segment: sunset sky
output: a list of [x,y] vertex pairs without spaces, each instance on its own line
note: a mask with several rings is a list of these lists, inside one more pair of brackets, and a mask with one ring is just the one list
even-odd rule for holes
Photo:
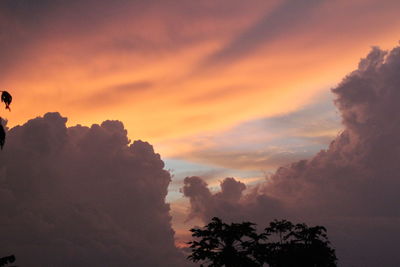
[[314,0],[284,1],[117,1],[76,1],[67,5],[62,1],[20,1],[3,0],[1,12],[1,52],[2,59],[1,86],[11,91],[14,97],[13,112],[6,115],[11,127],[50,111],[57,111],[68,118],[68,125],[99,123],[106,119],[114,119],[123,121],[131,140],[141,139],[150,142],[166,162],[167,168],[174,169],[175,179],[181,179],[188,174],[207,173],[211,180],[234,175],[246,178],[261,178],[277,167],[298,159],[307,158],[328,144],[341,131],[340,118],[332,102],[333,96],[330,91],[344,76],[356,67],[360,58],[367,53],[372,45],[389,48],[397,44],[400,22],[398,14],[399,1],[328,1]]
[[203,221],[190,215],[190,198],[182,193],[185,177],[199,176],[207,183],[212,193],[217,192],[224,177],[233,177],[246,185],[249,191],[274,173],[278,168],[303,159],[310,159],[343,132],[342,116],[333,100],[337,98],[330,90],[336,88],[345,77],[358,68],[360,59],[365,57],[375,45],[387,51],[398,45],[400,24],[400,0],[278,0],[264,1],[214,0],[192,1],[184,0],[114,1],[98,0],[72,1],[50,0],[0,0],[0,89],[9,91],[13,97],[11,112],[2,111],[1,116],[8,120],[7,126],[11,128],[48,112],[58,112],[67,119],[66,126],[101,124],[104,120],[117,120],[122,122],[131,141],[138,140],[149,142],[160,155],[172,177],[166,200],[171,206],[172,226],[175,232],[175,242],[179,246],[186,241],[188,228]]

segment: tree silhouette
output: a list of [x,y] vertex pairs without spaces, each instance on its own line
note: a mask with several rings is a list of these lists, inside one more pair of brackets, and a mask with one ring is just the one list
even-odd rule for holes
[[15,261],[15,256],[13,255],[9,256],[1,258],[0,259],[0,267],[5,266],[10,263],[16,262]]
[[[11,101],[12,103],[12,98],[11,94],[6,91],[0,91],[2,92],[1,97],[1,102],[4,102],[5,104],[5,108],[11,111],[10,107]],[[4,128],[2,124],[2,120],[0,116],[0,149],[2,149],[4,145],[5,141],[6,133]]]
[[[12,96],[6,91],[1,91],[2,93],[0,99],[1,97],[1,102],[4,102],[5,104],[5,108],[11,111],[10,106],[10,105],[12,101]],[[2,124],[2,119],[0,116],[0,149],[2,149],[4,145],[5,141],[6,133],[4,128]],[[13,262],[15,261],[15,256],[13,255],[9,256],[0,258],[0,267]]]
[[196,228],[191,229],[192,235],[196,240],[189,242],[192,252],[187,258],[194,262],[202,262],[212,267],[224,266],[228,267],[235,266],[262,266],[266,264],[271,267],[332,267],[336,265],[337,260],[334,249],[330,247],[330,243],[327,237],[325,228],[321,226],[309,227],[305,224],[294,224],[286,220],[273,220],[262,234],[257,234],[254,224],[249,222],[228,224],[224,223],[218,218],[214,217],[211,222],[202,229]]
[[[326,228],[322,226],[308,227],[305,223],[293,225],[292,223],[285,220],[275,220],[270,223],[269,227],[265,228],[265,232],[268,237],[269,242],[267,245],[267,263],[272,267],[310,267],[314,266],[323,267],[330,267],[336,266],[336,262],[337,260],[334,249],[330,247],[330,243],[326,234]],[[273,242],[272,240],[274,235],[277,241]]]
[[259,266],[249,250],[252,244],[251,240],[257,239],[255,231],[254,224],[249,222],[226,224],[222,222],[219,218],[214,217],[211,222],[202,229],[196,228],[191,229],[192,236],[201,240],[197,241],[188,242],[193,253],[187,257],[194,262],[202,261],[208,263],[210,267],[224,266],[229,267],[250,266]]

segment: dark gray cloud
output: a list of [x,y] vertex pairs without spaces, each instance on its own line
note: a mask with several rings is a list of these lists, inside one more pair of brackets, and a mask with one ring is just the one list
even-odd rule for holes
[[208,189],[207,184],[202,178],[195,176],[184,178],[184,186],[182,189],[183,194],[190,199],[191,208],[191,212],[189,215],[189,219],[196,217],[199,217],[205,220],[217,215],[224,214],[235,214],[238,208],[242,208],[242,206],[239,202],[241,198],[242,194],[246,187],[243,183],[232,178],[226,178],[221,183],[221,191],[214,194]]
[[[400,98],[400,46],[389,52],[374,47],[367,57],[361,60],[357,70],[348,75],[333,91],[336,96],[335,104],[339,109],[345,129],[330,145],[328,149],[323,150],[309,160],[302,160],[280,168],[262,184],[249,190],[248,194],[241,194],[240,198],[228,212],[220,207],[224,206],[225,202],[216,201],[213,194],[199,198],[197,192],[204,192],[206,185],[198,181],[195,188],[187,179],[184,189],[193,204],[205,207],[204,212],[198,215],[206,220],[215,215],[232,220],[253,220],[261,224],[273,218],[287,218],[326,225],[334,243],[342,266],[399,266],[400,256],[395,250],[397,240],[400,238],[400,210],[398,206],[400,199],[398,192],[400,167],[398,160],[400,156],[400,120],[398,116],[400,109],[398,102]],[[207,206],[211,198],[213,202],[211,206]],[[197,203],[204,199],[203,204]]]
[[56,113],[48,113],[41,117],[30,120],[25,124],[11,129],[8,133],[6,146],[0,155],[0,232],[2,239],[0,250],[4,254],[15,254],[19,265],[24,266],[181,266],[186,264],[174,245],[174,232],[171,227],[170,207],[165,202],[168,186],[171,178],[158,154],[154,153],[152,146],[146,142],[136,141],[130,144],[125,129],[120,121],[105,121],[100,125],[95,124],[90,127],[76,126],[67,128],[65,124],[67,120]]

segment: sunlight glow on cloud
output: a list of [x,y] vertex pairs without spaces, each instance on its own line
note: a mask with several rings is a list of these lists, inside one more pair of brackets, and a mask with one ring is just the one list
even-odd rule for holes
[[[288,1],[253,1],[249,4],[239,1],[204,1],[198,2],[176,1],[170,4],[160,1],[114,1],[112,5],[106,1],[88,1],[80,4],[48,1],[36,3],[21,0],[1,2],[3,19],[2,34],[3,42],[0,54],[6,67],[1,74],[2,86],[13,91],[15,98],[15,112],[8,117],[13,126],[35,115],[41,115],[50,110],[59,111],[68,116],[71,124],[80,123],[86,125],[109,118],[123,120],[130,134],[154,142],[194,135],[200,132],[223,130],[248,120],[293,112],[307,104],[323,88],[331,86],[348,70],[379,34],[379,44],[383,46],[393,43],[396,39],[392,34],[399,24],[395,10],[400,6],[397,1],[388,1],[383,8],[374,1],[361,2],[329,1],[300,1],[294,6]],[[336,39],[336,35],[357,35],[357,39]],[[362,16],[354,17],[361,6],[365,7]],[[370,34],[359,34],[365,28],[371,29]],[[334,17],[337,11],[342,13],[339,21]],[[292,18],[299,22],[294,28]],[[209,62],[199,69],[199,63]],[[377,19],[384,14],[387,20]],[[272,33],[270,25],[275,25]]]
[[[189,217],[197,217],[207,221],[215,215],[229,221],[241,221],[246,220],[263,222],[276,218],[293,218],[321,223],[333,232],[331,236],[337,249],[339,259],[342,266],[396,266],[400,260],[399,255],[395,249],[399,238],[399,226],[400,214],[397,204],[399,200],[398,188],[400,184],[398,159],[400,154],[399,138],[400,127],[398,102],[400,95],[400,46],[386,52],[375,46],[368,55],[360,61],[358,68],[345,77],[339,85],[331,90],[336,96],[335,103],[340,112],[344,129],[331,143],[328,148],[317,153],[308,160],[301,160],[278,168],[276,172],[249,192],[245,192],[245,185],[239,181],[229,178],[221,181],[221,191],[213,192],[209,189],[206,181],[196,176],[188,177],[184,180],[183,193],[189,198],[191,206]],[[224,187],[224,183],[229,183],[232,187]],[[225,197],[234,194],[234,198]]]
[[273,171],[278,167],[297,160],[309,158],[320,150],[327,147],[331,141],[340,133],[341,127],[339,114],[333,104],[332,94],[327,92],[315,98],[315,103],[295,112],[273,117],[247,121],[223,132],[212,132],[186,138],[165,141],[157,144],[158,148],[164,151],[163,157],[189,160],[200,163],[239,170],[251,170],[261,172]]
[[[123,194],[141,199],[131,209],[145,212],[160,232],[160,246],[167,248],[172,262],[181,260],[174,247],[170,213],[178,237],[175,241],[180,247],[187,236],[187,213],[192,210],[191,223],[203,223],[196,216],[204,219],[216,211],[223,216],[228,211],[265,219],[265,209],[276,211],[275,215],[285,215],[281,208],[288,203],[314,213],[313,207],[307,206],[313,193],[319,206],[328,195],[331,204],[349,199],[359,204],[366,195],[374,200],[371,205],[347,206],[368,213],[367,207],[382,215],[397,195],[395,179],[388,181],[394,184],[387,192],[392,198],[383,202],[373,190],[373,178],[364,188],[355,182],[352,187],[338,179],[352,173],[345,168],[333,174],[329,171],[331,166],[353,159],[351,152],[360,136],[352,127],[370,115],[363,104],[348,110],[345,101],[374,96],[373,90],[367,95],[336,91],[343,96],[339,104],[345,123],[344,132],[327,91],[331,88],[338,88],[339,81],[357,67],[357,62],[374,45],[387,49],[398,42],[400,23],[400,0],[250,0],[154,1],[102,0],[71,1],[57,0],[0,0],[0,90],[7,89],[14,97],[13,112],[6,114],[9,127],[23,124],[29,119],[44,115],[10,131],[10,137],[36,123],[40,124],[32,134],[16,140],[39,140],[55,150],[59,142],[46,135],[56,129],[63,133],[95,133],[70,150],[61,150],[62,157],[85,152],[106,156],[103,149],[118,150],[117,159],[132,160],[127,150],[140,147],[142,143],[130,143],[129,138],[148,140],[162,156],[174,176],[168,187],[170,177],[161,160],[149,146],[138,153],[145,158],[148,151],[158,168],[146,169],[146,159],[138,159],[140,167],[127,170],[132,173],[148,173],[133,181],[135,189],[150,183],[148,194],[143,190],[136,195],[127,194],[124,184],[114,184],[110,206],[119,204],[111,202]],[[99,261],[92,249],[104,249],[106,260],[114,259],[113,251],[118,251],[126,264],[137,255],[146,266],[163,258],[161,248],[149,253],[135,237],[142,238],[143,231],[127,227],[107,218],[115,209],[94,213],[90,207],[102,209],[97,201],[109,187],[97,184],[97,177],[89,175],[66,188],[57,185],[52,193],[52,176],[41,176],[51,194],[80,191],[82,198],[93,196],[91,200],[82,204],[87,210],[71,209],[69,214],[50,214],[76,199],[61,199],[48,209],[40,200],[35,215],[27,212],[30,202],[12,196],[20,194],[42,194],[41,188],[30,187],[22,182],[40,172],[36,168],[42,164],[68,184],[68,168],[53,170],[52,158],[46,157],[36,165],[30,165],[32,154],[44,155],[46,151],[36,151],[35,144],[27,141],[21,151],[19,145],[11,141],[6,148],[20,158],[20,164],[35,169],[24,176],[11,176],[0,168],[1,198],[22,211],[7,221],[7,227],[43,237],[43,231],[52,250],[54,227],[61,227],[65,248],[70,246],[68,233],[74,212],[87,221],[80,224],[89,228],[86,234],[101,237],[95,247],[87,243],[83,250],[93,262]],[[375,216],[360,231],[357,227],[359,218],[344,218],[334,217],[330,222],[345,223],[362,238],[364,231],[373,229],[375,222],[397,231],[399,223]],[[382,137],[387,151],[379,149],[381,142],[371,148],[382,160],[392,156],[391,167],[396,171],[398,158],[392,150],[398,143]],[[369,162],[361,147],[353,157],[371,163],[356,171],[356,177],[377,164],[385,167],[385,162]],[[389,137],[392,131],[378,120],[377,127],[365,129],[379,140],[379,126]],[[18,166],[5,154],[1,154],[3,165],[18,172],[29,170]],[[84,181],[98,185],[86,195],[78,185]],[[331,179],[322,185],[315,182],[323,168]],[[55,248],[57,253],[48,253],[58,261],[69,251]],[[149,195],[154,196],[149,203],[160,205],[158,210],[143,206]],[[304,183],[288,184],[287,179],[299,175]],[[372,98],[366,102],[378,105],[376,111],[389,109]],[[110,239],[123,242],[122,249],[116,246],[109,250]],[[110,236],[98,222],[104,220],[108,229],[115,229]],[[293,162],[299,162],[273,174],[276,168]],[[71,157],[79,170],[91,172]],[[70,136],[65,138],[73,143],[82,136]],[[126,129],[118,122],[99,123],[108,120],[122,120]],[[183,182],[186,187],[186,200],[180,190]],[[140,252],[132,256],[130,252],[137,245]],[[83,162],[96,165],[88,155]],[[152,184],[153,177],[160,177],[160,184]],[[50,112],[59,112],[68,118],[67,126],[64,117]],[[61,218],[52,225],[48,218]],[[28,257],[35,257],[37,253],[29,251]],[[35,223],[25,227],[29,218]],[[320,149],[328,149],[313,158]],[[20,252],[27,242],[20,242]],[[373,49],[379,59],[379,49]],[[366,69],[371,59],[364,61]],[[78,240],[87,236],[77,234]],[[133,233],[125,240],[126,232]],[[171,211],[165,199],[171,202]],[[140,183],[145,176],[147,183]],[[99,181],[108,181],[106,176]],[[260,180],[263,186],[255,185]]]

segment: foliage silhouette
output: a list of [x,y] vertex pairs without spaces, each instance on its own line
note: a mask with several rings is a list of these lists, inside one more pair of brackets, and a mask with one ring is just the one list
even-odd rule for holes
[[1,258],[0,259],[0,267],[2,266],[6,266],[7,264],[15,262],[15,256],[13,255],[9,256]]
[[12,96],[6,91],[2,91],[1,97],[1,101],[5,103],[6,107],[10,112],[11,110],[9,106],[11,104],[12,100]]
[[187,258],[194,262],[202,262],[208,266],[212,267],[227,266],[225,267],[252,266],[262,266],[266,264],[271,267],[335,267],[337,260],[334,249],[330,247],[330,243],[326,234],[326,229],[322,226],[309,227],[305,224],[294,224],[286,220],[273,220],[262,234],[257,234],[255,224],[248,222],[227,224],[222,222],[220,218],[214,217],[211,222],[202,229],[194,228],[190,230],[195,240],[188,243],[192,252]]
[[188,258],[195,262],[201,261],[210,262],[210,266],[214,267],[219,266],[235,267],[238,266],[259,266],[251,254],[248,249],[251,245],[251,240],[256,238],[254,224],[249,222],[226,224],[222,222],[219,218],[214,217],[211,222],[202,229],[191,229],[192,236],[201,239],[198,241],[194,241],[188,242],[193,253]]
[[[1,97],[1,102],[4,102],[5,104],[5,108],[11,111],[10,107],[11,101],[12,103],[12,98],[11,94],[6,91],[0,91],[2,92]],[[3,149],[5,142],[6,133],[4,128],[2,124],[2,120],[0,117],[0,149]]]
[[[1,97],[1,102],[4,102],[5,104],[5,108],[11,111],[10,106],[10,105],[12,101],[12,96],[6,91],[1,91],[2,93],[0,99]],[[0,116],[0,149],[3,149],[5,142],[6,133],[4,128],[2,124],[2,119]],[[15,261],[15,256],[13,255],[9,256],[0,258],[0,267],[3,266],[4,266]]]
[[4,145],[5,141],[6,133],[4,128],[2,124],[2,120],[0,117],[0,149],[2,149]]
[[265,228],[265,232],[268,236],[270,240],[274,234],[279,237],[277,242],[269,242],[268,244],[267,263],[272,267],[286,267],[290,266],[297,267],[306,267],[310,266],[327,267],[336,266],[336,262],[337,260],[334,249],[330,247],[330,243],[326,234],[326,228],[322,226],[309,227],[305,224],[298,224],[294,225],[286,220],[279,221],[275,220],[270,223],[269,227]]

